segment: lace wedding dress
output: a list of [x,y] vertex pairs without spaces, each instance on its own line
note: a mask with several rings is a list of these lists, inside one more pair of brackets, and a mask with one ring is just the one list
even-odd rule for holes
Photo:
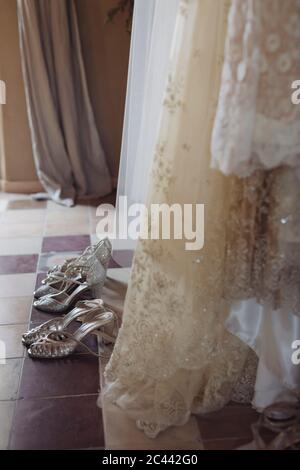
[[230,400],[239,381],[248,389],[249,378],[245,370],[249,357],[249,349],[237,338],[226,331],[224,323],[230,310],[230,303],[224,297],[224,282],[226,223],[229,207],[227,195],[230,188],[231,179],[210,169],[210,141],[218,94],[230,0],[181,0],[174,35],[168,80],[151,176],[148,203],[205,203],[205,245],[201,251],[185,251],[185,240],[140,240],[135,255],[125,303],[123,322],[112,356],[105,372],[106,384],[104,392],[106,398],[125,410],[150,437],[154,437],[167,426],[184,424],[192,412],[202,413],[218,409]]
[[295,168],[300,178],[300,107],[292,103],[292,83],[300,77],[299,43],[300,39],[300,0],[237,0],[233,2],[229,17],[228,34],[226,45],[226,58],[223,69],[222,84],[212,140],[212,165],[226,174],[235,174],[239,176],[250,176],[256,169],[271,169],[284,164]]
[[299,184],[300,152],[300,108],[291,102],[291,83],[300,77],[299,43],[300,35],[300,2],[296,0],[250,0],[236,0],[231,7],[222,82],[212,141],[212,166],[218,168],[225,174],[235,174],[240,177],[230,178],[231,189],[229,193],[229,214],[226,239],[225,296],[235,302],[226,323],[229,330],[252,348],[257,354],[259,359],[253,404],[259,409],[279,400],[294,400],[300,392],[300,368],[292,362],[292,343],[300,337],[300,188]]
[[269,171],[257,170],[251,177],[242,179],[238,178],[233,179],[230,202],[232,214],[227,223],[225,281],[224,295],[233,302],[231,313],[226,322],[227,328],[255,351],[259,359],[253,404],[260,410],[276,401],[295,400],[300,391],[300,375],[299,366],[292,363],[292,344],[300,338],[300,192],[299,181],[294,171],[287,166]]

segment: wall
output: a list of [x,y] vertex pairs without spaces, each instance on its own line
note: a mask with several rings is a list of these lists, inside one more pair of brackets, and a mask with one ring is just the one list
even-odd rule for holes
[[26,109],[25,97],[22,76],[18,33],[16,0],[0,0],[0,79],[4,80],[6,84],[6,104],[1,106],[0,113],[0,135],[1,141],[0,150],[1,184],[2,190],[17,192],[28,192],[41,190],[38,182],[34,166],[32,152]]
[[[126,32],[125,17],[116,18],[113,24],[105,24],[107,9],[116,4],[116,0],[75,0],[78,12],[78,16],[81,39],[89,89],[98,129],[107,157],[109,167],[115,183],[117,181],[122,133],[124,108],[126,92],[127,73],[130,42],[130,35]],[[26,107],[22,75],[18,32],[16,0],[0,0],[0,78],[6,82],[7,94],[7,104],[0,107],[0,175],[1,189],[5,191],[20,192],[32,192],[41,190],[35,171],[32,152]]]
[[105,152],[108,158],[108,164],[112,175],[116,183],[118,174],[126,91],[130,38],[125,26],[126,15],[117,16],[112,24],[105,24],[107,12],[111,7],[116,5],[117,0],[76,0],[80,32],[88,83],[97,125]]

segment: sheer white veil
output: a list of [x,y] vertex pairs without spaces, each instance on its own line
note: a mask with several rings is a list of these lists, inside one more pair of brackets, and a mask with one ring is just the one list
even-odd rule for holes
[[[168,67],[179,0],[135,0],[133,24],[131,43],[125,113],[117,196],[117,209],[122,210],[118,203],[120,196],[127,196],[127,204],[144,203],[147,194],[148,178],[154,153],[162,100],[168,73]],[[131,240],[122,240],[121,246],[119,240],[114,243],[114,247],[134,249],[135,243]]]

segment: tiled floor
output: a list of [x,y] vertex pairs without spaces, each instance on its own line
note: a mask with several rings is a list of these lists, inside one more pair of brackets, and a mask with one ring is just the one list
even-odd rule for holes
[[[0,355],[0,449],[65,449],[104,448],[104,437],[101,411],[96,404],[99,391],[99,364],[97,358],[87,354],[82,350],[72,357],[61,361],[34,361],[27,357],[20,341],[21,334],[30,326],[53,317],[32,308],[32,292],[50,266],[81,252],[95,239],[94,230],[96,205],[79,205],[71,209],[58,206],[51,202],[35,201],[25,196],[0,194],[0,339],[5,345],[6,360]],[[112,259],[104,294],[120,311],[123,299],[117,299],[115,285],[118,284],[118,293],[123,284],[118,281],[122,272],[117,261]],[[131,262],[131,255],[122,250],[119,254],[123,266],[129,266]],[[98,346],[93,338],[87,343],[96,351]]]
[[[124,415],[118,408],[104,402],[102,411],[96,404],[103,377],[104,364],[99,364],[97,358],[79,350],[77,354],[67,359],[54,361],[34,361],[27,357],[20,341],[21,334],[29,327],[53,317],[32,308],[32,292],[44,276],[49,267],[77,254],[96,241],[95,227],[97,222],[95,205],[79,205],[73,208],[65,208],[50,202],[32,200],[28,196],[0,194],[0,347],[3,341],[6,347],[6,362],[0,352],[0,449],[101,449],[105,446],[109,449],[186,449],[190,450],[215,449],[231,449],[247,444],[252,440],[250,426],[257,418],[257,413],[247,406],[231,405],[219,412],[200,417],[192,417],[185,426],[169,429],[154,440],[148,439],[135,427],[135,423]],[[121,314],[133,253],[121,246],[111,263],[103,293],[103,300]],[[88,345],[96,351],[96,340],[90,339]]]

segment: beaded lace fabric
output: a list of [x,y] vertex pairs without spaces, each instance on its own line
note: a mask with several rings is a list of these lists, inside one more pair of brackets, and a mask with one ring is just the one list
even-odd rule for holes
[[300,179],[300,106],[292,103],[293,82],[300,79],[299,43],[300,39],[300,0],[235,0],[230,11],[221,89],[212,142],[212,165],[226,174],[234,174],[244,177],[250,176],[255,170],[275,168],[283,164],[295,168]]
[[107,271],[111,255],[111,244],[108,238],[100,241],[97,245],[88,247],[80,256],[69,263],[65,263],[66,268],[64,272],[53,273],[48,276],[49,280],[56,281],[61,281],[58,289],[47,285],[39,287],[40,294],[44,289],[46,294],[38,300],[39,306],[48,307],[59,313],[63,307],[61,303],[56,297],[59,293],[65,295],[65,300],[68,298],[69,292],[76,289],[80,284],[85,283],[89,286],[95,298],[100,298],[102,294],[102,290],[106,279]]
[[111,256],[112,246],[108,238],[102,240],[95,246],[88,247],[80,257],[78,257],[66,271],[66,276],[71,278],[80,272],[83,279],[85,281],[94,289],[96,297],[100,297],[101,295],[103,286],[106,278],[107,270]]
[[228,299],[237,300],[243,300],[255,298],[257,302],[274,310],[280,309],[299,315],[300,309],[300,188],[299,181],[293,170],[287,166],[283,166],[277,169],[267,171],[263,170],[258,170],[251,176],[247,178],[231,178],[230,207],[227,228],[226,248],[225,291]]
[[230,299],[245,300],[253,297],[259,303],[275,310],[281,308],[299,315],[300,307],[300,194],[299,184],[300,169],[300,107],[292,103],[292,83],[300,77],[299,43],[300,37],[300,0],[234,0],[230,10],[225,55],[218,107],[215,119],[212,141],[212,165],[226,174],[234,174],[242,178],[231,178],[230,207],[227,228],[226,296]]
[[224,297],[225,282],[224,275],[225,264],[226,222],[230,207],[227,198],[232,179],[210,169],[210,144],[212,127],[215,114],[230,0],[181,0],[173,45],[169,77],[163,108],[157,147],[152,170],[148,203],[205,203],[205,244],[202,250],[186,251],[185,240],[140,240],[136,251],[124,309],[123,322],[112,356],[105,372],[106,382],[104,393],[105,399],[117,404],[131,416],[149,437],[154,437],[167,426],[184,424],[192,412],[203,413],[221,408],[231,399],[234,389],[244,387],[244,391],[236,392],[240,402],[252,390],[253,378],[247,363],[250,349],[237,338],[226,331],[224,324],[231,304]]

